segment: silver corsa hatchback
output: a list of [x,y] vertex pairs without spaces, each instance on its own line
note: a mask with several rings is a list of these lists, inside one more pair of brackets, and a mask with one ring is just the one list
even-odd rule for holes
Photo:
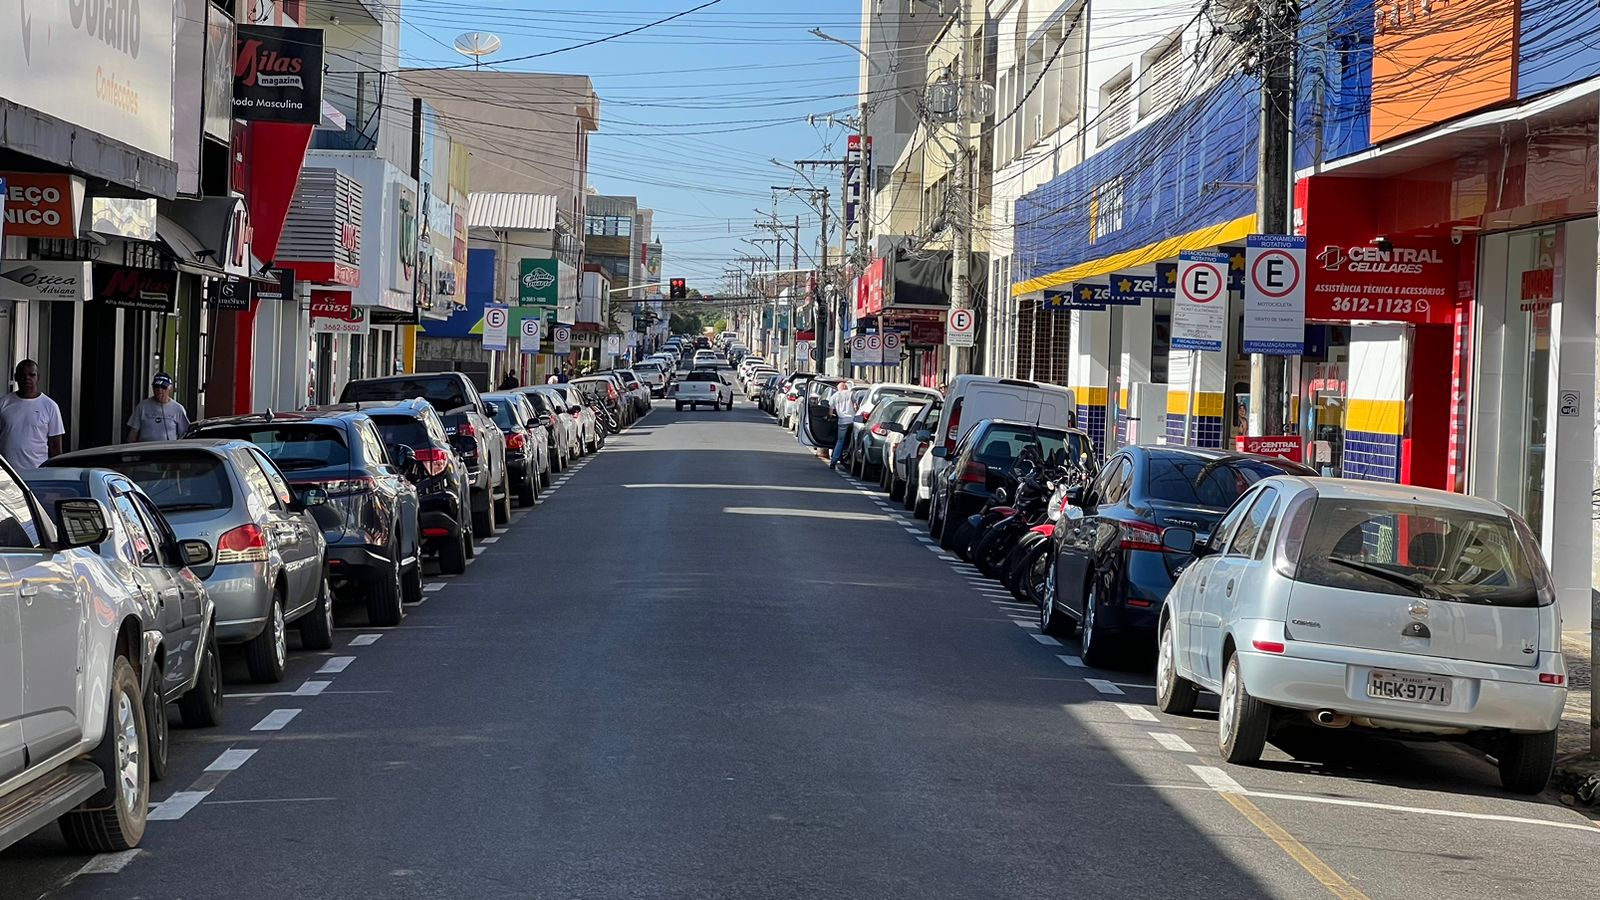
[[1491,501],[1437,490],[1348,480],[1280,476],[1262,480],[1239,498],[1204,544],[1188,528],[1168,527],[1162,537],[1167,549],[1196,556],[1172,587],[1159,624],[1157,699],[1161,710],[1182,715],[1193,710],[1199,687],[1220,694],[1219,751],[1230,763],[1254,763],[1273,729],[1292,726],[1371,729],[1409,737],[1462,739],[1494,755],[1506,790],[1537,794],[1549,780],[1567,687],[1554,587],[1535,538],[1520,517]]

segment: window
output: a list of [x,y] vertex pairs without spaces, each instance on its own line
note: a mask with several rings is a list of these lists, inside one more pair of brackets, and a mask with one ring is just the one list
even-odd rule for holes
[[1141,118],[1166,111],[1176,105],[1183,93],[1183,53],[1182,36],[1181,31],[1166,39],[1154,49],[1144,55],[1141,61],[1140,87],[1138,109]]
[[1210,545],[1215,548],[1220,548],[1228,545],[1228,540],[1246,514],[1250,505],[1248,499],[1234,504],[1210,535]]
[[118,492],[113,496],[112,503],[129,537],[130,560],[138,565],[160,565],[156,550],[156,539],[148,530],[135,505],[127,493]]
[[226,509],[233,505],[232,490],[223,461],[207,451],[176,451],[112,453],[104,456],[80,458],[78,462],[85,467],[104,467],[118,471],[140,486],[162,511]]
[[1229,543],[1226,556],[1254,557],[1257,545],[1264,531],[1275,504],[1277,492],[1269,488],[1257,493],[1247,515],[1241,520],[1238,528]]
[[613,216],[591,215],[585,217],[585,234],[591,236],[614,237],[631,237],[633,221],[632,216]]
[[1115,462],[1114,475],[1107,483],[1104,498],[1098,502],[1105,504],[1113,504],[1120,503],[1130,494],[1132,482],[1132,462],[1126,458],[1120,458]]
[[384,443],[372,423],[362,423],[357,426],[356,433],[362,445],[362,455],[366,458],[368,466],[386,466],[390,464],[389,459]]
[[0,549],[38,549],[37,526],[26,494],[8,470],[0,466]]
[[[257,466],[258,474],[266,479],[268,499],[276,499],[282,507],[286,508],[294,502],[294,494],[276,465],[257,449],[250,448],[250,453]],[[250,467],[246,466],[246,479],[254,491],[255,486],[249,479]]]
[[1091,204],[1091,232],[1095,241],[1119,231],[1123,226],[1123,204],[1125,176],[1118,175],[1112,177],[1096,187]]
[[1147,464],[1147,490],[1151,498],[1218,509],[1225,509],[1259,480],[1291,471],[1304,471],[1297,467],[1292,470],[1277,467],[1267,462],[1243,459],[1211,460],[1201,457],[1152,457]]
[[1132,78],[1130,70],[1125,69],[1122,73],[1105,83],[1100,89],[1100,107],[1098,137],[1098,144],[1104,145],[1127,133],[1131,123]]
[[186,565],[182,557],[178,547],[178,540],[164,516],[144,497],[138,494],[131,494],[131,498],[135,503],[151,534],[155,538],[158,550],[167,565]]
[[350,463],[350,455],[344,436],[337,427],[322,425],[289,425],[276,424],[261,426],[240,425],[205,429],[200,433],[207,438],[236,438],[253,444],[286,471],[347,467]]

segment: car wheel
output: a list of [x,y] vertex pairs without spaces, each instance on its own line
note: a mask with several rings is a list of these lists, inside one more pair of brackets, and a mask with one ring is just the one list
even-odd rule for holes
[[145,715],[148,733],[147,745],[149,761],[150,781],[157,782],[164,780],[168,770],[170,747],[170,736],[166,702],[162,697],[162,688],[164,684],[164,672],[158,667],[151,675],[152,683],[147,692]]
[[1250,695],[1243,682],[1238,653],[1229,657],[1225,669],[1219,706],[1219,750],[1226,761],[1236,764],[1252,764],[1258,761],[1264,749],[1270,718],[1270,708]]
[[1497,760],[1502,786],[1509,792],[1532,795],[1542,792],[1550,779],[1557,751],[1557,731],[1528,734],[1507,734],[1502,737]]
[[[931,514],[931,499],[925,498],[920,495],[920,489],[914,496],[912,508],[914,518],[923,519],[929,518]],[[907,491],[911,490],[909,483]]]
[[1099,598],[1097,578],[1091,577],[1090,582],[1085,588],[1083,617],[1081,625],[1080,650],[1081,657],[1085,664],[1094,667],[1106,667],[1114,662],[1108,637],[1097,625]]
[[682,402],[675,402],[675,407],[676,411],[681,412],[683,411],[684,405]]
[[1158,709],[1165,713],[1177,715],[1190,715],[1195,708],[1198,697],[1198,689],[1194,684],[1178,674],[1176,663],[1176,649],[1175,626],[1169,617],[1163,624],[1159,638],[1156,677],[1156,699]]
[[467,532],[458,528],[455,538],[446,540],[439,548],[439,565],[441,573],[447,575],[462,575],[466,570],[470,544]]
[[494,533],[493,510],[493,501],[484,490],[485,495],[482,509],[472,507],[472,528],[475,535],[479,533],[489,536]]
[[1070,637],[1075,629],[1075,623],[1064,613],[1057,608],[1057,581],[1053,563],[1046,576],[1046,582],[1040,604],[1040,632],[1055,637]]
[[962,528],[964,524],[960,519],[951,520],[948,500],[940,515],[940,533],[938,539],[940,548],[947,551],[955,551],[959,534],[966,529]]
[[252,680],[261,683],[275,683],[282,680],[287,660],[286,627],[281,587],[274,595],[268,615],[266,626],[263,631],[245,645],[246,661]]
[[424,579],[420,559],[402,574],[402,589],[404,602],[412,604],[420,603],[423,598]]
[[505,527],[509,525],[512,517],[513,492],[509,470],[508,468],[503,474],[501,487],[503,496],[497,501],[496,514],[500,526]]
[[386,574],[369,588],[367,603],[368,616],[372,625],[380,627],[390,627],[397,626],[403,617],[401,571],[397,553],[393,553],[394,565],[390,566]]
[[[476,554],[476,533],[475,529],[465,529],[463,532],[464,554],[464,558],[468,560],[475,558]],[[464,565],[462,571],[466,571]]]
[[928,513],[927,518],[928,522],[929,536],[937,539],[942,539],[943,523],[939,518],[937,512],[931,499],[928,501]]
[[1042,605],[1054,565],[1054,560],[1050,548],[1049,541],[1045,539],[1029,550],[1019,561],[1010,576],[1010,588],[1014,597],[1020,601]]
[[517,494],[517,502],[523,507],[530,507],[534,505],[537,498],[537,486],[540,477],[537,473],[524,478]]
[[334,639],[334,626],[332,606],[332,592],[325,577],[322,581],[316,605],[310,613],[305,616],[297,623],[304,649],[319,651],[332,648]]
[[76,851],[89,853],[120,852],[137,846],[144,832],[148,813],[149,793],[148,728],[137,675],[126,657],[118,656],[113,663],[106,727],[100,744],[92,751],[90,759],[101,770],[106,787],[84,804],[92,808],[69,812],[58,820],[65,841]]
[[177,701],[182,722],[185,727],[214,727],[221,724],[223,712],[223,699],[220,670],[221,666],[216,637],[214,632],[201,651],[202,657],[199,663],[197,679],[193,687]]
[[893,468],[886,466],[886,479],[888,482],[888,496],[891,501],[900,501],[904,507],[904,499],[905,491],[902,483],[898,478]]

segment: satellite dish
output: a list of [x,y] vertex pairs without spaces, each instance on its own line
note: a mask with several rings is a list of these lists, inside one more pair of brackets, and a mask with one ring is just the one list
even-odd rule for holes
[[483,57],[494,54],[500,50],[502,45],[501,39],[496,35],[490,33],[472,32],[466,32],[456,37],[454,41],[454,49],[458,52],[473,59],[475,68],[481,67]]

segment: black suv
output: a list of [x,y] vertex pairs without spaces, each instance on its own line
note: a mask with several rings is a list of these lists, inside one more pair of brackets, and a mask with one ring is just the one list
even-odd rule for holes
[[204,420],[191,426],[186,438],[248,440],[274,461],[297,492],[313,486],[325,490],[329,500],[312,513],[324,532],[329,581],[339,600],[364,599],[373,625],[395,625],[402,616],[401,602],[419,602],[423,586],[418,492],[401,471],[417,464],[411,455],[392,460],[374,421],[363,412],[312,411],[267,413]]
[[497,523],[508,523],[511,516],[511,480],[506,461],[504,435],[495,422],[496,409],[483,399],[468,376],[458,372],[408,374],[353,380],[344,387],[339,398],[341,403],[387,400],[423,399],[436,409],[451,440],[452,447],[465,463],[472,480],[473,532],[480,538],[493,536]]
[[419,521],[424,552],[437,555],[441,573],[451,575],[463,574],[474,551],[474,536],[471,519],[471,477],[465,464],[455,452],[439,415],[425,400],[367,401],[354,404],[337,404],[316,408],[327,413],[360,411],[375,423],[392,459],[405,459],[408,452],[415,463],[406,474],[416,487],[420,503]]
[[530,405],[536,414],[545,420],[549,457],[549,472],[559,472],[565,470],[571,463],[571,449],[563,439],[564,433],[561,418],[567,414],[564,408],[558,408],[551,396],[537,386],[520,388],[516,390]]

